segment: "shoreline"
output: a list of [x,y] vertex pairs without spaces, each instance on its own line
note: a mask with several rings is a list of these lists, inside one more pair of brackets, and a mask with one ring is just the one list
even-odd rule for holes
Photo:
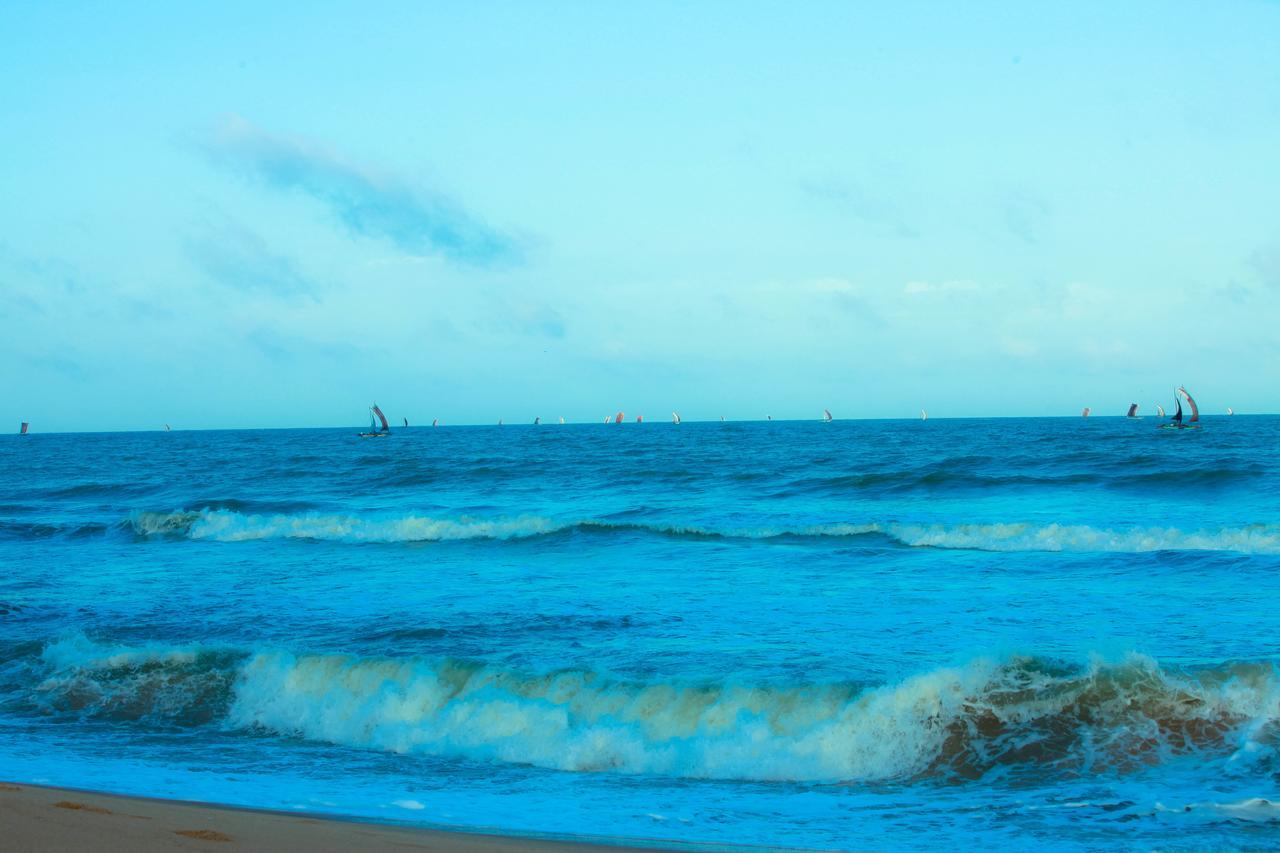
[[618,843],[596,838],[529,837],[477,831],[429,828],[318,813],[257,809],[228,805],[125,795],[71,788],[0,781],[0,820],[7,846],[30,853],[57,853],[70,850],[129,851],[195,850],[254,851],[269,853],[292,850],[341,853],[352,850],[378,851],[431,850],[440,853],[474,853],[487,850],[502,853],[614,853],[629,851],[727,849],[720,846],[619,838]]

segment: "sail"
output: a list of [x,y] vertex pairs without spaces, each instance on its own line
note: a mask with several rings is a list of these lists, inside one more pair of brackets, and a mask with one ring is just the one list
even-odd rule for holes
[[637,424],[638,423],[642,423],[643,421],[643,417],[642,415],[638,415],[636,419]]
[[921,420],[927,420],[928,416],[927,412],[925,409],[921,409]]
[[1183,416],[1182,409],[1180,400],[1175,395],[1176,411],[1171,420],[1178,424],[1182,424]]
[[1234,415],[1234,411],[1233,411],[1232,407],[1227,407],[1227,415],[1232,416],[1230,415]]
[[438,418],[433,418],[432,424],[433,428],[438,426]]
[[377,431],[378,426],[372,407],[370,410],[370,422],[369,429],[371,433]]
[[824,418],[823,418],[825,422],[831,422],[833,419],[832,415],[829,410],[824,408],[823,413],[824,411]]
[[1082,417],[1087,418],[1090,414],[1091,410],[1089,407],[1085,407],[1082,412]]
[[1166,412],[1161,405],[1157,404],[1156,406],[1158,414],[1158,416],[1162,418],[1166,416]]
[[402,418],[403,422],[403,426],[407,428],[409,425],[407,418]]
[[1179,386],[1179,391],[1187,401],[1191,410],[1191,416],[1188,421],[1195,424],[1199,419],[1198,407],[1194,400],[1184,387]]
[[620,411],[615,414],[614,423],[619,424],[623,422],[625,416],[624,412]]
[[1138,405],[1137,403],[1131,403],[1128,410],[1126,417],[1132,418],[1137,417]]
[[606,415],[603,420],[603,423],[607,424],[611,422],[612,418],[611,417]]
[[166,423],[164,426],[164,430],[167,431],[171,431],[171,429],[170,425]]
[[389,431],[389,425],[385,416],[378,406],[374,404],[371,410],[374,415],[376,415],[380,423],[382,431]]
[[672,413],[672,422],[677,425],[681,423],[681,419],[679,413],[674,411]]
[[20,434],[24,435],[28,434],[29,428],[29,422],[21,422],[20,430]]
[[559,417],[559,424],[561,425],[565,424],[565,419],[563,416]]
[[540,416],[536,416],[533,423],[535,425],[540,425]]

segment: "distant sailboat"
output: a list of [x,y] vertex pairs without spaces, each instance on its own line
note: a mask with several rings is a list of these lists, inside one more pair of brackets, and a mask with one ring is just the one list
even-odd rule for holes
[[833,419],[832,415],[829,410],[824,408],[823,413],[823,418],[824,422],[831,423]]
[[621,424],[623,421],[625,416],[624,412],[620,411],[615,414],[614,423],[617,424]]
[[438,425],[438,418],[433,418],[432,425],[432,427],[437,427]]
[[1227,407],[1227,408],[1226,412],[1228,416],[1230,416],[1234,415],[1234,411],[1231,407]]
[[720,417],[719,421],[723,423],[725,420],[724,416],[720,416]]
[[672,411],[672,420],[673,424],[678,425],[681,423],[681,418],[678,412]]
[[503,419],[502,421],[501,417],[497,423],[498,426],[502,426],[503,424]]
[[772,417],[771,415],[767,415],[767,421],[772,421]]
[[565,423],[565,419],[562,415],[558,421],[560,425],[564,425]]
[[642,415],[638,415],[636,419],[636,423],[642,423],[643,421],[643,417]]
[[171,431],[171,426],[167,423],[165,424],[164,425],[164,431],[169,432],[167,431]]
[[608,424],[613,420],[610,416],[606,415],[603,420],[603,423]]
[[[1199,418],[1198,407],[1193,399],[1188,393],[1185,388],[1180,386],[1175,395],[1176,411],[1169,423],[1159,425],[1165,429],[1189,429],[1200,428],[1198,423]],[[1191,416],[1184,424],[1181,402],[1177,394],[1181,394],[1186,400],[1191,409]]]
[[22,421],[20,427],[20,435],[25,435],[29,434],[29,422]]
[[358,433],[362,437],[382,437],[390,434],[389,425],[385,416],[376,403],[370,407],[370,424],[368,432]]
[[408,423],[407,418],[402,418],[403,422],[403,426],[407,428],[409,425],[409,421]]
[[1166,413],[1161,405],[1157,404],[1156,407],[1158,414],[1158,416],[1162,418],[1166,417]]
[[1127,412],[1126,417],[1131,418],[1138,418],[1137,412],[1139,407],[1137,403],[1131,403]]
[[928,419],[928,415],[926,410],[922,408],[921,411],[921,420],[924,421]]
[[1082,417],[1087,418],[1090,414],[1091,410],[1089,407],[1085,407],[1082,412]]
[[540,425],[540,416],[536,416],[533,422],[533,425]]

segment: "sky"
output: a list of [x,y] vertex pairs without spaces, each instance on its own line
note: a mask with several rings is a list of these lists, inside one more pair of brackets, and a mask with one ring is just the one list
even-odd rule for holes
[[0,10],[0,431],[29,419],[34,431],[363,425],[374,400],[395,420],[480,423],[599,419],[618,410],[655,419],[817,418],[825,406],[839,418],[985,416],[1122,414],[1132,401],[1149,413],[1186,383],[1207,413],[1280,411],[1280,2],[1213,3],[646,3],[110,4],[9,2]]

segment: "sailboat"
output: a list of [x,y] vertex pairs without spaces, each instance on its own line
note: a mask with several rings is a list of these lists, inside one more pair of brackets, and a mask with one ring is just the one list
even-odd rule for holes
[[433,418],[432,425],[432,427],[437,427],[438,425],[438,418]]
[[1129,418],[1136,418],[1139,416],[1137,414],[1139,407],[1137,403],[1131,403],[1127,412],[1126,417]]
[[610,416],[606,415],[603,420],[603,423],[608,424],[613,420]]
[[833,417],[829,410],[824,408],[823,413],[823,422],[829,423],[833,421]]
[[636,419],[636,423],[642,423],[643,421],[643,417],[642,415],[638,415]]
[[1090,414],[1091,410],[1090,407],[1085,407],[1082,412],[1082,417],[1087,418]]
[[403,422],[403,425],[406,429],[409,425],[409,421],[408,423],[407,418],[402,418]]
[[1156,407],[1158,416],[1162,418],[1166,417],[1166,413],[1161,405],[1157,404]]
[[681,418],[678,412],[672,411],[672,420],[673,424],[678,425],[682,423]]
[[168,432],[171,431],[171,426],[167,423],[165,424],[164,425],[164,431]]
[[[1199,417],[1198,408],[1194,400],[1189,394],[1184,387],[1180,386],[1175,395],[1175,402],[1177,409],[1170,422],[1165,424],[1161,424],[1161,428],[1168,429],[1188,429],[1199,428]],[[1191,416],[1184,424],[1181,402],[1178,398],[1177,393],[1185,398],[1191,410]]]
[[770,415],[766,415],[767,421],[772,421],[772,416]]
[[1235,415],[1233,410],[1232,407],[1227,407],[1226,413],[1229,416]]
[[29,434],[29,422],[22,421],[20,427],[19,435],[25,435]]
[[921,421],[925,421],[929,418],[926,410],[922,408],[921,411]]
[[359,433],[360,437],[382,437],[390,434],[389,425],[385,416],[376,403],[370,407],[370,424],[368,432]]
[[565,419],[562,415],[558,421],[560,425],[564,425],[565,423]]
[[614,420],[614,424],[621,424],[623,421],[625,416],[624,412],[620,411],[616,413]]
[[533,422],[533,425],[540,425],[540,416],[536,416]]

